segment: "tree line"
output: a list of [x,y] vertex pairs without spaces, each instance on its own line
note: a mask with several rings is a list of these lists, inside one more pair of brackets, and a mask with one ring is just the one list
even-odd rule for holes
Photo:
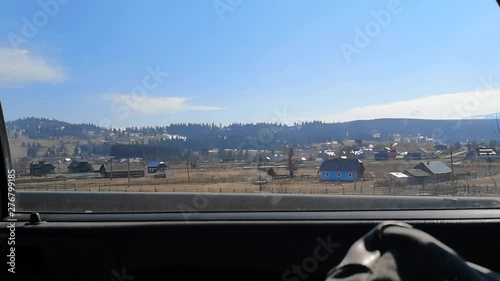
[[[129,127],[124,129],[105,128],[90,124],[73,124],[52,119],[30,117],[7,122],[8,128],[13,131],[14,137],[21,132],[32,139],[57,139],[64,136],[93,141],[99,136],[99,141],[103,140],[108,143],[126,143],[130,138],[130,134],[139,134],[143,140],[142,145],[172,148],[180,151],[189,150],[203,151],[212,148],[245,150],[250,149],[265,150],[279,150],[288,145],[305,146],[328,141],[341,141],[347,138],[356,140],[357,145],[367,141],[392,141],[395,134],[405,137],[427,136],[444,143],[453,144],[458,141],[475,140],[486,140],[499,139],[495,128],[496,124],[494,119],[472,120],[430,120],[408,119],[384,119],[368,120],[337,123],[316,121],[296,123],[292,125],[276,123],[235,123],[226,125],[211,123],[178,123],[162,126]],[[100,151],[108,151],[110,147],[95,144],[87,150]],[[87,149],[82,145],[82,150]]]

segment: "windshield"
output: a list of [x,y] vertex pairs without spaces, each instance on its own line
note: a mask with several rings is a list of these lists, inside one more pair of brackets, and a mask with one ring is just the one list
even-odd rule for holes
[[[392,197],[384,207],[402,208],[397,198],[416,197],[493,198],[499,196],[500,170],[500,122],[497,117],[500,101],[500,58],[495,54],[499,44],[500,10],[494,1],[409,1],[403,0],[359,1],[255,1],[233,0],[181,1],[91,1],[44,0],[36,2],[7,1],[0,10],[0,94],[5,116],[15,178],[15,190],[21,198],[36,200],[36,194],[58,193],[58,199],[73,193],[104,194],[132,193],[184,195],[189,193],[246,195],[277,194],[284,197],[298,195],[347,197],[378,196]],[[229,196],[217,200],[217,209],[224,210],[224,204],[238,210],[237,197]],[[241,210],[259,210],[261,204],[243,205]],[[23,206],[20,199],[18,210],[31,212],[31,204]],[[493,205],[476,200],[473,207]],[[295,199],[296,209],[304,209],[299,199]],[[361,209],[354,203],[341,209]],[[105,210],[108,203],[102,202],[100,208]],[[375,203],[371,208],[384,208]]]

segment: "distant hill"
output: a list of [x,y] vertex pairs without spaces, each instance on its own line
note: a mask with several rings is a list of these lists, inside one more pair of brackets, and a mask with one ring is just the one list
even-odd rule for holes
[[92,124],[73,124],[66,122],[53,119],[30,117],[23,118],[12,121],[8,121],[6,124],[8,129],[15,131],[23,131],[23,134],[28,137],[34,139],[48,139],[57,137],[68,136],[84,139],[89,137],[89,132],[97,133],[105,129]]
[[[339,123],[327,123],[318,121],[297,123],[291,126],[279,124],[262,123],[250,124],[241,124],[237,123],[222,127],[214,124],[200,124],[188,123],[172,124],[164,126],[132,127],[121,130],[104,128],[91,124],[72,124],[67,122],[51,119],[30,117],[7,122],[7,126],[10,130],[18,132],[23,131],[23,135],[33,139],[51,139],[59,137],[68,136],[80,139],[92,139],[99,134],[101,140],[111,141],[122,140],[129,140],[132,135],[141,136],[145,144],[174,147],[180,149],[200,150],[214,147],[225,148],[254,149],[279,149],[285,144],[300,145],[308,145],[333,140],[355,139],[384,141],[393,139],[394,134],[399,134],[404,137],[416,136],[418,134],[436,139],[446,143],[453,143],[457,141],[476,140],[498,140],[500,133],[496,127],[496,119],[465,120],[382,119],[364,120]],[[184,136],[188,140],[175,138],[157,138],[166,134]]]
[[432,120],[410,119],[375,119],[377,120],[355,121],[337,124],[344,130],[348,131],[350,136],[356,136],[370,131],[370,130],[379,132],[383,138],[396,133],[405,136],[415,136],[418,134],[440,140],[445,143],[450,143],[458,141],[475,140],[495,140],[500,137],[500,133],[496,127],[496,119],[453,120]]

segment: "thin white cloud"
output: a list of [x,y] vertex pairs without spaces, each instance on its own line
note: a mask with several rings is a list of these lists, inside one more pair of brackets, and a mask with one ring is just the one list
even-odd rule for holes
[[57,83],[64,80],[65,76],[61,68],[49,63],[42,58],[34,56],[25,50],[17,50],[12,48],[0,47],[0,87],[14,87],[34,83]]
[[483,118],[487,115],[500,111],[500,89],[483,89],[475,91],[454,93],[423,97],[402,101],[397,101],[384,104],[357,107],[341,112],[319,117],[319,120],[340,122],[356,120],[365,120],[381,118],[403,118],[426,119],[466,119],[470,118],[474,119]]
[[181,97],[158,97],[146,95],[144,96],[136,96],[129,94],[110,94],[103,97],[106,100],[111,102],[112,108],[123,107],[127,107],[130,111],[145,114],[174,114],[187,111],[207,111],[220,110],[225,109],[216,106],[202,105],[196,105],[189,102],[191,98]]

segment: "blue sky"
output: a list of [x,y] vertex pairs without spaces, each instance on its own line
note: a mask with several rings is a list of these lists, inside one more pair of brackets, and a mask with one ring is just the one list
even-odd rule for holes
[[212,122],[219,123],[268,121],[286,123],[309,120],[340,121],[386,117],[436,118],[442,119],[475,118],[499,111],[500,94],[500,57],[496,51],[500,45],[500,10],[494,0],[472,1],[442,1],[428,0],[334,1],[326,0],[298,1],[242,0],[93,1],[59,0],[24,1],[4,0],[0,12],[0,96],[7,120],[28,116],[50,117],[72,122],[86,122],[115,127],[150,125],[163,125],[180,122]]

